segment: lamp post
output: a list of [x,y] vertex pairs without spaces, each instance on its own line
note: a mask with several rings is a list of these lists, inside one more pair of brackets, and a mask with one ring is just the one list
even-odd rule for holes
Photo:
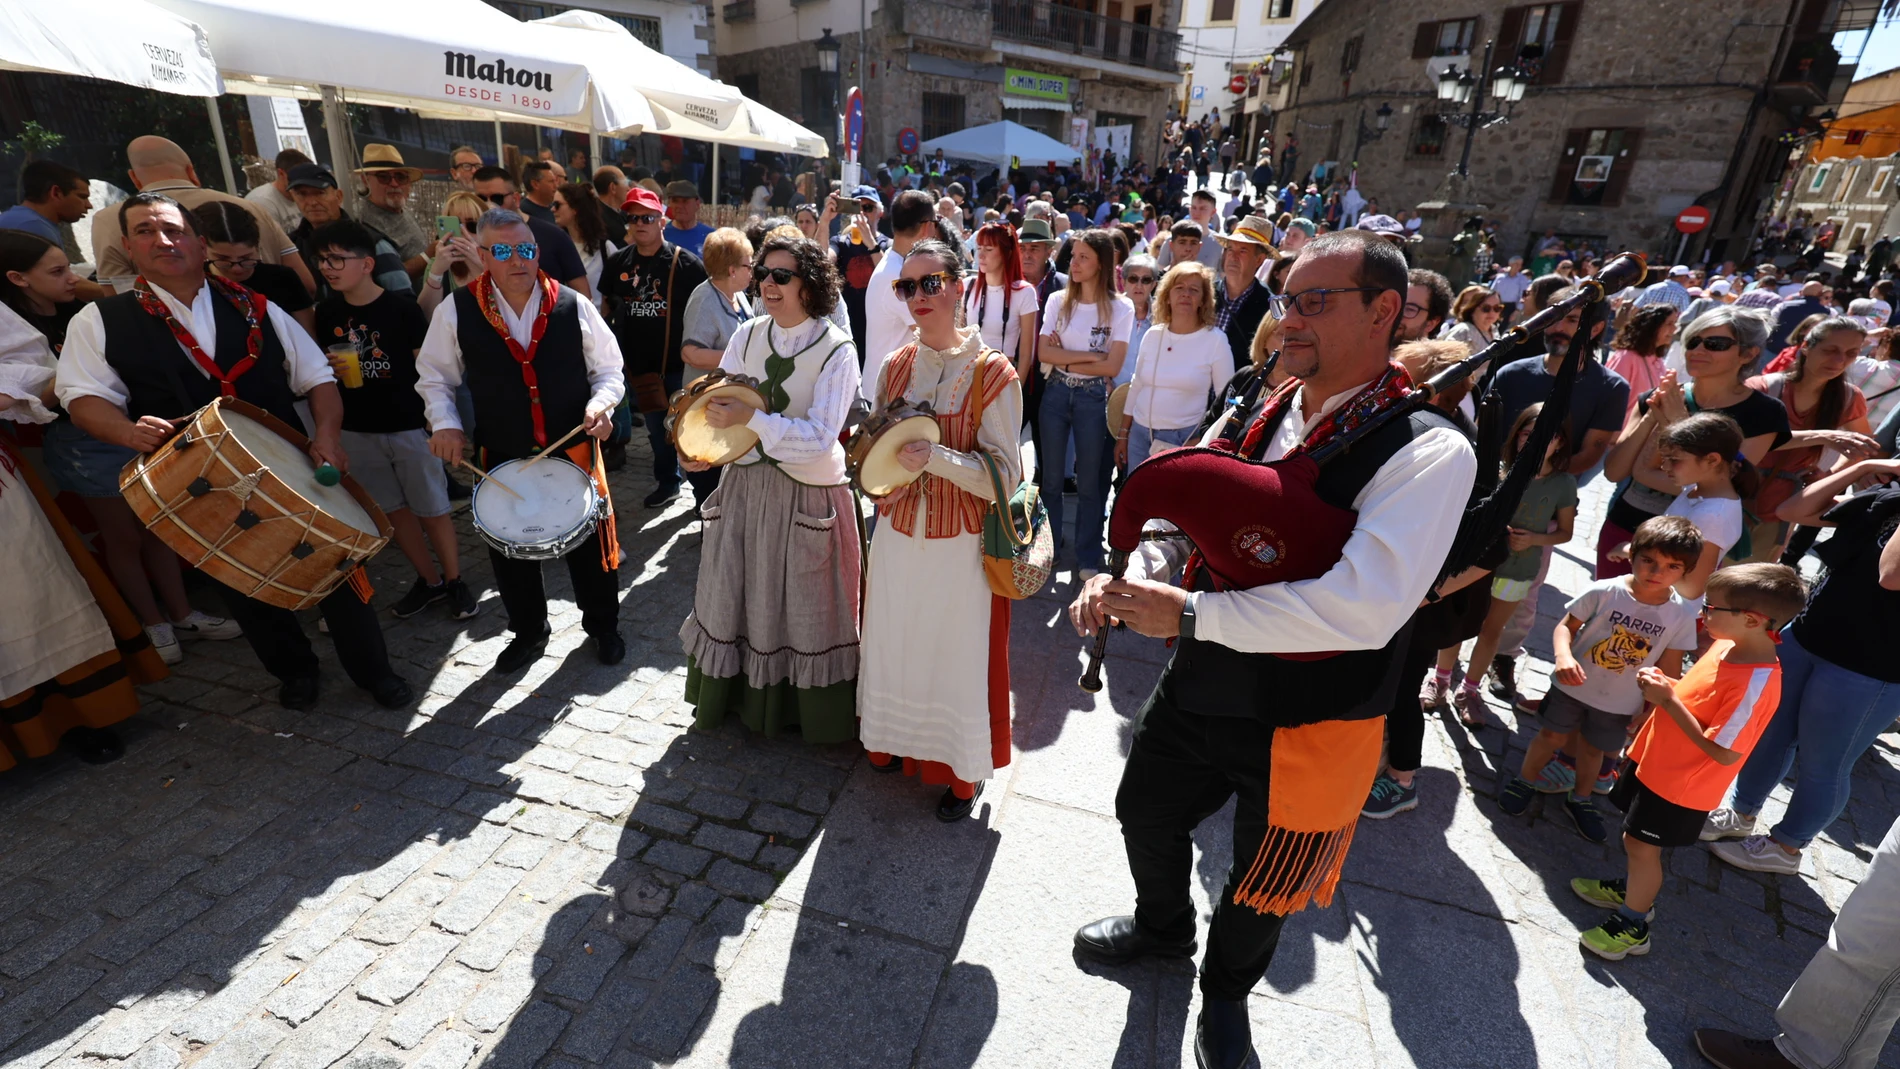
[[1388,130],[1391,118],[1394,112],[1389,103],[1383,103],[1374,113],[1376,126],[1368,127],[1365,121],[1365,114],[1363,106],[1358,116],[1356,136],[1353,159],[1356,163],[1360,148],[1364,143],[1379,140]]
[[815,43],[819,68],[824,80],[828,111],[833,117],[833,146],[842,164],[843,130],[838,98],[839,74],[839,59],[842,43],[833,36],[830,28],[824,28],[820,37]]
[[[1469,178],[1469,161],[1476,129],[1509,120],[1507,115],[1523,97],[1530,77],[1514,65],[1491,68],[1495,42],[1488,40],[1476,72],[1449,67],[1438,76],[1436,86],[1438,100],[1460,108],[1469,103],[1469,112],[1453,112],[1445,116],[1446,124],[1463,126],[1465,135],[1460,161],[1455,174],[1458,178]],[[1492,97],[1506,107],[1506,111],[1483,111],[1487,84]]]

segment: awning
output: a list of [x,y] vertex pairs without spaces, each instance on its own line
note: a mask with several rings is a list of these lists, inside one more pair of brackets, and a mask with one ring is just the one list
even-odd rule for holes
[[1002,98],[1002,106],[1006,109],[1042,109],[1068,112],[1072,110],[1069,102],[1049,99],[1014,96],[1005,94]]
[[55,73],[107,80],[173,94],[215,97],[223,90],[206,35],[192,21],[138,0],[58,0],[52,3],[8,3],[0,6],[0,70]]

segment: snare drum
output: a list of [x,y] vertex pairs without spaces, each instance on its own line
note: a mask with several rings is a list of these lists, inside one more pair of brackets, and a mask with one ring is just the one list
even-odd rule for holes
[[692,460],[717,466],[731,463],[741,458],[758,443],[758,435],[745,425],[714,429],[705,419],[705,406],[714,399],[737,400],[761,411],[769,408],[758,381],[747,376],[713,371],[676,392],[670,400],[664,423],[677,452]]
[[908,470],[897,459],[898,451],[915,441],[942,442],[942,437],[932,404],[927,401],[913,403],[900,398],[866,419],[846,443],[846,468],[852,483],[866,495],[875,498],[886,496],[920,478],[922,473]]
[[589,472],[557,454],[528,467],[529,458],[506,461],[490,469],[491,478],[478,481],[471,495],[470,512],[477,535],[506,558],[539,561],[559,559],[588,539],[605,513],[606,503]]
[[304,436],[258,407],[232,398],[222,398],[176,423],[181,432],[156,451],[130,460],[120,474],[121,495],[147,529],[188,563],[240,593],[270,605],[295,610],[317,604],[387,542],[393,529],[370,495],[347,475],[334,487],[318,483]]

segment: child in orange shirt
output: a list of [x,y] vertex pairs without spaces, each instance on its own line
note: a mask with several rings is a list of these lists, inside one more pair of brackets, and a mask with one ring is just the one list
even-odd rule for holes
[[1801,611],[1807,595],[1796,571],[1778,564],[1744,564],[1715,571],[1708,579],[1702,611],[1713,646],[1678,682],[1653,667],[1638,674],[1643,696],[1660,713],[1649,717],[1631,747],[1610,801],[1625,813],[1626,880],[1572,879],[1572,890],[1587,902],[1616,909],[1616,913],[1579,937],[1584,948],[1610,961],[1650,951],[1649,923],[1663,882],[1663,849],[1697,843],[1706,814],[1722,804],[1726,791],[1780,704],[1780,668],[1775,647],[1779,627]]

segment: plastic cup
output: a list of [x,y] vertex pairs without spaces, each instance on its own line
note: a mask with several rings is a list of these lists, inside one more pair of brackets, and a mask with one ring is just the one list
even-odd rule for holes
[[363,386],[363,379],[360,362],[360,354],[353,343],[337,343],[329,346],[327,351],[334,360],[341,363],[341,367],[337,368],[337,375],[340,385],[346,388],[359,388]]

